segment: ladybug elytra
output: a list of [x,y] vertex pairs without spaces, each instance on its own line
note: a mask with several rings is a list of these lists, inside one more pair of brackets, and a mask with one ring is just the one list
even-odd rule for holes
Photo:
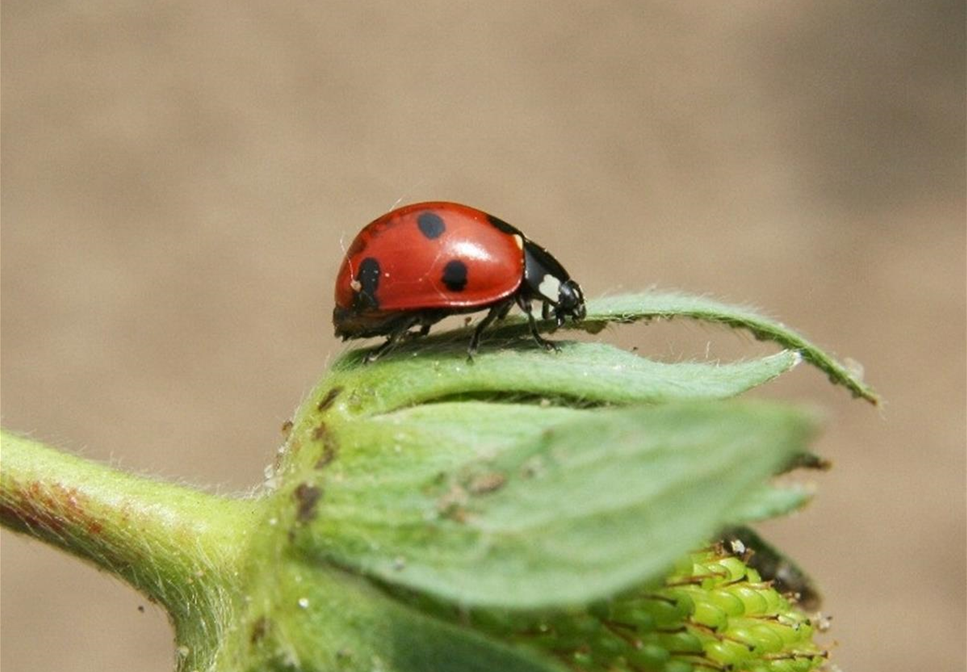
[[433,324],[450,315],[489,310],[474,330],[468,349],[471,358],[479,346],[481,334],[493,321],[504,318],[515,303],[528,317],[532,336],[545,350],[557,349],[553,343],[539,336],[531,302],[541,301],[543,319],[554,318],[560,327],[568,316],[579,321],[587,314],[581,288],[549,252],[529,239],[517,228],[485,212],[458,203],[426,202],[400,207],[371,222],[358,234],[347,251],[336,280],[333,320],[336,336],[346,339],[386,336],[387,340],[367,357],[371,362],[417,326],[419,335],[426,335]]

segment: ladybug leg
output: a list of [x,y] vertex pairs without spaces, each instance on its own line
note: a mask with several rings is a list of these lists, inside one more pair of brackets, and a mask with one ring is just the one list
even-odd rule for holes
[[386,341],[374,350],[367,354],[364,361],[366,363],[371,363],[377,360],[381,356],[393,348],[397,343],[409,330],[413,326],[420,320],[417,316],[403,321],[392,330],[389,334]]
[[536,321],[532,311],[530,300],[524,299],[518,295],[517,303],[523,312],[527,315],[532,336],[537,343],[545,350],[559,352],[560,348],[553,342],[543,338],[538,331]]
[[506,317],[513,306],[515,302],[509,300],[504,303],[502,308],[497,316],[497,321],[502,320]]
[[552,303],[548,301],[542,301],[542,318],[544,321],[554,319],[557,329],[564,325],[565,320],[563,312],[556,310]]
[[445,315],[438,312],[432,312],[428,311],[421,314],[421,315],[415,323],[420,325],[420,330],[409,335],[413,337],[424,337],[428,335],[432,326],[441,320]]
[[484,318],[479,322],[474,331],[468,349],[468,361],[472,362],[474,355],[478,349],[482,333],[491,323],[497,319],[502,319],[509,311],[513,304],[512,299],[492,306],[490,310]]

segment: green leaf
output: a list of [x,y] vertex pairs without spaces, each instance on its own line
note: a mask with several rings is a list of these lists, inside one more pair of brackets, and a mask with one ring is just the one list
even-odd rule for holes
[[[538,652],[503,642],[466,627],[451,624],[403,604],[361,578],[317,564],[308,564],[286,552],[284,534],[254,554],[246,580],[245,610],[237,616],[223,644],[214,672],[374,672],[489,672],[493,670],[512,672],[561,672],[566,668]],[[265,557],[284,559],[268,566]]]
[[[327,472],[319,515],[296,530],[293,540],[299,552],[319,563],[331,562],[370,575],[389,584],[419,590],[459,604],[526,609],[583,604],[657,577],[678,557],[710,536],[726,522],[745,494],[802,452],[812,423],[798,412],[763,404],[696,402],[614,410],[537,409],[582,414],[532,433],[521,431],[517,442],[481,439],[469,446],[459,440],[459,431],[474,437],[477,431],[458,416],[436,445],[420,448],[425,439],[415,418],[389,418],[396,435],[394,443],[373,442],[371,420],[353,445],[351,427],[344,430],[352,448],[344,448],[337,468]],[[521,418],[503,414],[500,407],[514,405],[491,404],[493,427],[520,425]],[[440,427],[451,409],[441,409]]]
[[644,319],[683,317],[721,324],[750,331],[759,340],[773,341],[786,348],[799,350],[806,361],[823,371],[834,384],[843,385],[854,395],[875,404],[879,403],[879,396],[861,380],[860,374],[839,362],[801,335],[780,322],[770,319],[747,307],[736,307],[707,298],[677,293],[648,292],[643,294],[606,297],[592,301],[589,307],[590,324],[601,324],[613,321],[629,322]]
[[729,519],[732,523],[753,522],[760,521],[787,515],[806,506],[811,500],[814,494],[812,490],[802,486],[787,486],[771,484],[761,484],[751,489],[734,509]]
[[[581,329],[595,334],[611,323],[629,323],[642,320],[668,319],[681,317],[722,324],[734,328],[747,330],[760,340],[774,341],[785,348],[799,350],[805,360],[827,374],[832,383],[845,386],[854,395],[877,405],[879,396],[861,380],[861,374],[838,361],[792,329],[749,308],[730,305],[704,297],[672,292],[649,291],[643,293],[612,296],[589,300],[587,307],[587,317],[582,322],[566,322],[566,329]],[[519,335],[527,332],[526,318],[515,315],[496,325],[488,333],[496,335]],[[444,341],[457,337],[461,339],[470,338],[466,330],[435,335],[432,339]],[[545,321],[539,324],[544,331],[554,328],[553,322]]]
[[728,364],[685,362],[668,364],[652,361],[607,344],[563,342],[559,353],[547,353],[519,340],[503,349],[486,350],[468,364],[464,343],[435,346],[431,349],[416,345],[416,350],[405,349],[376,365],[364,366],[359,363],[360,353],[356,351],[335,366],[336,372],[328,382],[329,389],[342,388],[351,399],[351,410],[357,413],[374,414],[417,404],[454,398],[543,396],[568,399],[578,405],[649,403],[686,399],[708,399],[734,396],[771,380],[794,367],[802,359],[796,351],[786,351],[756,360]]

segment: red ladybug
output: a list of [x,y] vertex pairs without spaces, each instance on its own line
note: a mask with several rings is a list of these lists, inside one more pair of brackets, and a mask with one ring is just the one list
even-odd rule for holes
[[582,290],[550,252],[526,238],[521,231],[500,219],[476,209],[455,203],[427,202],[400,207],[371,222],[357,235],[346,254],[336,280],[333,320],[336,335],[344,340],[385,335],[388,340],[367,357],[371,362],[416,326],[420,327],[419,335],[426,335],[433,324],[450,315],[489,310],[474,331],[469,346],[470,357],[476,352],[483,330],[495,320],[504,318],[515,303],[527,314],[534,339],[548,351],[557,347],[539,335],[531,308],[532,300],[541,301],[543,319],[553,316],[560,327],[568,316],[576,320],[584,319],[586,312]]

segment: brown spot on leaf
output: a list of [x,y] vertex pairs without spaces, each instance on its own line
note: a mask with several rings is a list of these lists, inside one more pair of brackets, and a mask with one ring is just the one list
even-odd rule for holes
[[468,488],[469,492],[475,495],[485,494],[497,491],[506,483],[506,477],[503,473],[497,472],[488,472],[474,476],[468,484]]
[[323,422],[317,426],[313,429],[312,436],[313,439],[319,441],[324,441],[328,438],[329,434],[329,430],[327,425]]
[[468,497],[466,490],[457,484],[455,484],[437,500],[437,508],[441,515],[459,522],[465,522],[467,515],[465,507]]
[[321,455],[315,465],[315,469],[323,469],[335,460],[338,452],[338,447],[335,439],[329,430],[328,426],[324,423],[320,423],[313,431],[312,436],[314,440],[322,442],[323,446]]
[[324,411],[332,406],[339,395],[344,390],[340,385],[330,389],[326,395],[317,405],[317,409],[320,411]]
[[271,622],[266,616],[261,616],[252,625],[250,636],[250,643],[254,645],[264,638],[271,628]]
[[787,467],[787,471],[800,468],[824,471],[829,471],[833,465],[831,461],[825,458],[812,454],[806,453],[802,453],[794,457]]
[[333,462],[337,455],[337,450],[332,444],[324,446],[322,454],[315,464],[315,469],[323,469]]
[[523,478],[528,479],[539,477],[544,471],[544,462],[542,456],[536,455],[528,459],[521,465],[520,474]]
[[305,483],[300,483],[293,492],[294,497],[298,503],[297,520],[301,523],[307,523],[314,519],[317,513],[317,505],[322,495],[322,491],[319,487]]
[[281,426],[281,431],[284,437],[287,439],[293,427],[293,422],[291,419],[287,419]]
[[276,452],[274,462],[274,467],[275,471],[279,471],[287,454],[293,455],[297,455],[301,449],[302,445],[299,436],[293,436],[281,447]]

